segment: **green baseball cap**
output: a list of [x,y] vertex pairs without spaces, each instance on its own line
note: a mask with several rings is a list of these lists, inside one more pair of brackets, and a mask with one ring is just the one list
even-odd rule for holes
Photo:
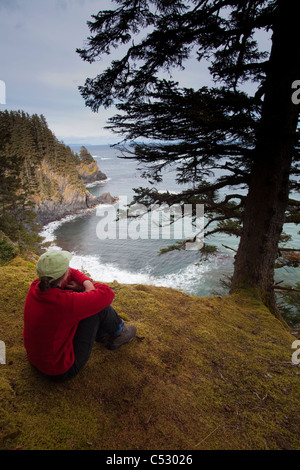
[[37,263],[36,268],[37,273],[40,278],[46,276],[51,278],[55,280],[60,278],[67,270],[69,266],[69,263],[73,255],[67,251],[61,250],[50,250],[45,253],[41,255]]

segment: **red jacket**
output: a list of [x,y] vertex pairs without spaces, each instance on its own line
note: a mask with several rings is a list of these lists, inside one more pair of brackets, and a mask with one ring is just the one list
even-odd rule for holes
[[68,274],[67,278],[61,285],[62,288],[66,287],[69,282],[73,280],[79,284],[83,285],[83,282],[86,280],[91,280],[91,279],[80,271],[76,269],[72,268],[68,268]]
[[[52,288],[47,291],[43,292],[38,288],[39,281],[37,278],[32,284],[26,298],[24,310],[24,327],[23,334],[25,347],[29,361],[38,369],[42,372],[49,375],[56,375],[64,373],[73,365],[74,361],[73,340],[79,321],[87,317],[92,316],[112,303],[114,296],[114,292],[105,284],[94,283],[95,290],[83,292],[78,292],[57,288]],[[78,279],[79,274],[74,273]],[[89,279],[83,275],[86,278],[82,280]]]

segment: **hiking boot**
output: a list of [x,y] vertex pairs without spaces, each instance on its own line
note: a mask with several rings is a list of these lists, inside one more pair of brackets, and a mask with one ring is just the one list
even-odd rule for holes
[[121,333],[124,323],[124,322],[122,319],[116,332],[113,336],[103,332],[103,331],[98,332],[96,336],[95,341],[99,343],[104,343],[108,342],[111,338],[113,338]]
[[124,324],[123,327],[119,335],[111,337],[109,342],[107,343],[106,348],[110,350],[114,350],[120,347],[124,344],[128,343],[133,340],[136,335],[136,327],[133,325],[126,326]]

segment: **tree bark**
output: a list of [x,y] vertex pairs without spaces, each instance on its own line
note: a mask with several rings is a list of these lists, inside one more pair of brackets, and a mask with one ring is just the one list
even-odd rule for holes
[[258,132],[254,161],[250,177],[249,190],[246,202],[243,223],[243,229],[239,246],[236,256],[231,291],[234,292],[241,288],[256,288],[262,300],[276,316],[281,317],[276,307],[274,289],[274,266],[278,251],[278,244],[283,225],[288,202],[289,188],[289,176],[296,137],[296,131],[298,120],[299,106],[292,101],[292,83],[300,78],[299,18],[300,14],[300,2],[288,2],[284,0],[278,0],[269,64],[266,79],[265,93],[262,111],[262,117]]

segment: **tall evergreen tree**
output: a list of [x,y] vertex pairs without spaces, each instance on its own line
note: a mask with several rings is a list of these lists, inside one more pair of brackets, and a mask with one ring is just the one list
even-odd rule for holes
[[[30,151],[26,146],[29,142],[28,126],[25,119],[25,115],[13,112],[9,113],[6,111],[0,114],[0,229],[11,241],[15,243],[21,252],[34,251],[38,248],[42,240],[38,233],[40,228],[37,223],[35,214],[32,208],[32,204],[29,199],[32,187],[30,175],[32,167],[28,157]],[[34,148],[33,150],[33,164],[34,162]]]
[[81,146],[79,156],[80,161],[83,163],[89,164],[94,162],[94,160],[92,156],[88,151],[85,146]]
[[[88,24],[91,32],[86,48],[77,50],[84,60],[91,62],[121,46],[127,45],[123,57],[111,61],[110,66],[95,78],[88,78],[80,90],[86,104],[97,112],[100,106],[108,107],[114,104],[122,112],[110,119],[110,127],[127,141],[148,138],[153,144],[132,144],[130,158],[135,158],[145,166],[144,175],[153,181],[160,179],[162,169],[172,165],[176,165],[178,182],[191,182],[191,188],[178,195],[161,195],[154,189],[139,189],[135,200],[145,203],[164,202],[184,202],[205,203],[208,226],[218,222],[217,230],[240,235],[240,243],[236,257],[231,292],[244,288],[254,288],[268,307],[278,316],[274,293],[274,265],[278,252],[278,245],[284,221],[299,221],[299,202],[289,198],[290,191],[299,190],[299,152],[297,127],[299,112],[299,100],[292,99],[295,86],[300,78],[300,51],[298,47],[300,3],[281,0],[134,0],[116,0],[116,10],[99,11]],[[217,86],[195,90],[181,87],[162,72],[171,72],[174,67],[184,68],[185,62],[195,52],[199,62],[210,60],[209,70]],[[262,50],[256,36],[261,30],[271,35],[271,51]],[[255,94],[246,93],[244,85],[250,82],[257,84]],[[207,175],[215,179],[208,184]],[[218,197],[220,188],[225,195]]]

